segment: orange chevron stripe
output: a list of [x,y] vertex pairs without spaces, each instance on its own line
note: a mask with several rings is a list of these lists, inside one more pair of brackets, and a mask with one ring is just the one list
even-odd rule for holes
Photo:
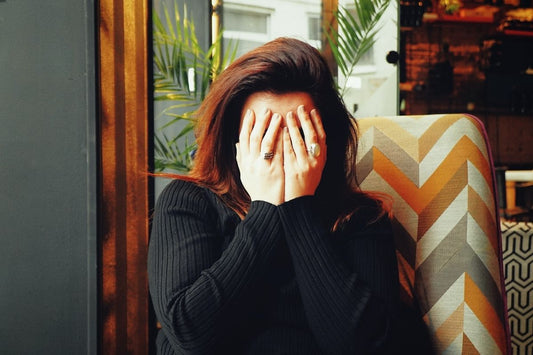
[[464,162],[441,190],[435,197],[419,214],[418,235],[420,239],[443,213],[455,199],[464,188],[467,181],[468,166],[466,162]]
[[[478,224],[482,229],[486,236],[492,236],[496,234],[497,228],[497,223],[494,218],[494,213],[490,210],[486,204],[476,191],[469,187],[469,197],[468,201],[469,205],[468,209],[472,217]],[[493,251],[497,253],[499,249],[498,242],[498,238],[494,237],[489,238]]]
[[485,157],[476,145],[467,136],[463,136],[448,154],[446,159],[442,162],[430,178],[426,182],[425,184],[436,184],[442,187],[443,183],[447,181],[446,177],[449,176],[451,171],[455,171],[466,161],[468,161],[474,165],[480,172],[486,181],[488,182],[492,181],[491,169]]
[[419,158],[421,162],[437,141],[450,127],[454,123],[466,117],[461,115],[445,115],[432,124],[426,131],[419,139]]
[[502,324],[496,312],[488,300],[468,274],[466,272],[465,277],[465,301],[476,316],[489,332],[499,348],[504,354],[506,347],[505,331],[501,328]]
[[490,166],[483,155],[478,148],[467,136],[461,138],[437,169],[420,189],[406,177],[404,173],[377,148],[373,146],[374,162],[374,169],[409,204],[414,211],[418,214],[428,205],[443,188],[449,180],[451,171],[455,171],[459,169],[466,160],[470,161],[482,174],[486,181],[490,182],[492,178]]
[[436,344],[438,348],[439,352],[441,352],[447,348],[463,331],[464,325],[463,321],[464,319],[464,307],[462,302],[461,304],[441,325],[438,329],[436,329],[434,334],[437,340],[438,344]]
[[474,345],[466,334],[463,334],[463,338],[462,353],[471,355],[480,354],[480,352],[476,349]]
[[427,190],[422,193],[418,187],[392,162],[377,148],[373,146],[374,162],[374,169],[411,207],[418,215],[430,198],[437,194],[440,189],[440,186],[435,186],[425,185]]

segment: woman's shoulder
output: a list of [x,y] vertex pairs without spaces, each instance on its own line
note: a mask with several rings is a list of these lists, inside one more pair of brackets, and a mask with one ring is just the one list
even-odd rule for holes
[[204,188],[197,183],[191,180],[187,179],[178,178],[174,178],[164,187],[161,193],[161,196],[179,194],[179,195],[186,194],[200,194],[204,192]]
[[218,195],[209,188],[193,180],[184,178],[175,178],[165,187],[158,198],[156,209],[169,208],[173,209],[177,207],[187,209],[191,211],[195,211],[200,213],[209,211],[219,215],[231,214],[228,207],[223,203]]
[[159,207],[173,205],[171,206],[180,205],[199,205],[208,201],[208,192],[206,188],[193,181],[176,178],[169,182],[163,189],[158,198],[157,204]]

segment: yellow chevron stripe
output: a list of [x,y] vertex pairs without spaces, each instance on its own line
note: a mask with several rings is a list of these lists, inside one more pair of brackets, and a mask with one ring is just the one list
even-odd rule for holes
[[478,224],[483,231],[485,235],[492,236],[494,237],[488,239],[493,248],[493,252],[497,252],[499,250],[498,239],[496,236],[497,226],[495,219],[494,214],[483,202],[483,201],[479,196],[473,189],[469,187],[469,194],[468,209],[470,212],[473,219],[475,219]]
[[[483,329],[477,332],[475,339],[470,339],[475,343],[478,341],[483,343],[476,347],[480,348],[482,344],[486,345],[494,342],[500,352],[504,352],[506,347],[506,341],[501,326],[500,320],[494,309],[484,295],[473,281],[468,274],[466,274],[465,281],[465,301],[468,306],[468,308],[479,322]],[[485,329],[490,335],[484,334]]]

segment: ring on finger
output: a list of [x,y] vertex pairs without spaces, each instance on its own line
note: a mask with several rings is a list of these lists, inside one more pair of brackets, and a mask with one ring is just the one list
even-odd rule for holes
[[316,158],[320,155],[321,149],[319,144],[315,143],[311,143],[309,146],[309,148],[307,150],[310,155],[315,158]]
[[272,159],[274,156],[274,152],[270,151],[268,152],[263,153],[263,159],[268,160]]

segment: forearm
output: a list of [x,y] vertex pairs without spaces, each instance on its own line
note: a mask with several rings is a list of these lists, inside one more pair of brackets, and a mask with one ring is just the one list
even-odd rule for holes
[[[253,204],[247,217],[239,225],[232,240],[226,249],[222,252],[222,236],[205,227],[205,216],[194,216],[188,211],[181,216],[163,217],[154,221],[154,231],[150,245],[149,264],[150,287],[157,316],[175,350],[183,353],[205,351],[216,342],[218,337],[225,335],[231,328],[231,322],[237,322],[241,314],[246,314],[246,309],[241,309],[243,302],[238,302],[260,273],[272,249],[279,238],[279,222],[275,223],[278,217],[274,206],[263,202]],[[170,235],[164,224],[176,223],[176,219],[188,227],[177,225],[177,235]]]
[[[390,305],[379,298],[369,284],[363,280],[356,270],[346,263],[332,246],[329,233],[323,228],[317,217],[313,213],[311,205],[313,197],[305,197],[280,206],[282,223],[292,257],[297,279],[299,285],[310,326],[324,350],[336,354],[353,353],[357,349],[371,350],[379,346],[388,333],[390,311]],[[392,281],[390,291],[395,292],[396,282]]]

